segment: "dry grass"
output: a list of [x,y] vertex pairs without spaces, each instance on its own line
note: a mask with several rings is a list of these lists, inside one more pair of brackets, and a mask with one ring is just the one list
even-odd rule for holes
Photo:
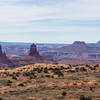
[[[85,95],[87,97],[91,96],[92,98],[92,100],[100,100],[100,66],[89,66],[84,65],[78,66],[80,65],[73,66],[58,64],[60,65],[46,64],[35,64],[33,65],[29,65],[21,67],[14,69],[12,69],[0,70],[0,100],[79,100],[79,98],[81,95]],[[65,94],[67,95],[64,95]]]

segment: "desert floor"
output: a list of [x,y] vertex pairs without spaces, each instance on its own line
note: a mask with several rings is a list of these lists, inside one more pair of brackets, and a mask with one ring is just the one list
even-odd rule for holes
[[0,70],[0,100],[79,100],[80,96],[83,95],[86,97],[91,97],[92,99],[93,100],[100,100],[100,66],[96,65],[95,66],[89,65],[74,65],[76,66],[57,64],[58,65],[48,64],[36,64],[32,65],[29,65],[21,67],[14,69],[8,69]]

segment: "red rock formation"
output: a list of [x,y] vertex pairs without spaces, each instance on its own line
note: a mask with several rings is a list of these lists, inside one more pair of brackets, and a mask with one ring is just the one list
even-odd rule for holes
[[[4,65],[9,66],[11,66],[12,68],[13,64],[6,55],[5,51],[3,54],[2,50],[2,46],[0,44],[0,64],[4,66]],[[0,67],[2,67],[1,65]]]
[[30,46],[30,50],[28,56],[26,56],[22,58],[17,59],[14,61],[17,66],[26,65],[37,63],[52,63],[54,62],[50,60],[41,56],[37,50],[37,48],[35,44],[33,44]]
[[2,48],[0,44],[0,57],[3,57],[4,55],[2,51]]
[[36,56],[36,57],[40,56],[37,50],[37,48],[35,44],[32,44],[30,47],[29,56]]
[[6,60],[7,57],[5,51],[3,54],[2,50],[2,46],[0,44],[0,58],[4,59],[5,58]]

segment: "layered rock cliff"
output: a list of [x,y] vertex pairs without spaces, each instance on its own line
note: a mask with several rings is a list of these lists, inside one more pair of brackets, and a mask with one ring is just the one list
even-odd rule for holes
[[0,44],[0,68],[3,67],[10,67],[14,66],[14,65],[11,60],[7,57],[5,52],[2,51],[2,46]]

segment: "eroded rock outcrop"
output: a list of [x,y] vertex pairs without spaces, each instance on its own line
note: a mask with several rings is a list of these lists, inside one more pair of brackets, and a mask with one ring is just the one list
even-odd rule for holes
[[27,65],[38,63],[52,63],[54,62],[46,58],[41,56],[38,51],[37,48],[38,47],[34,44],[33,43],[30,47],[29,54],[26,56],[22,58],[16,59],[14,61],[16,64],[16,66]]
[[3,54],[2,50],[2,46],[0,44],[0,57],[6,57],[5,51]]
[[9,67],[7,66],[11,67],[14,66],[11,60],[7,57],[5,52],[2,51],[2,46],[0,44],[0,66],[1,64],[0,68],[3,67]]
[[33,43],[30,47],[29,56],[33,56],[38,57],[40,56],[37,50],[37,48],[35,44]]

